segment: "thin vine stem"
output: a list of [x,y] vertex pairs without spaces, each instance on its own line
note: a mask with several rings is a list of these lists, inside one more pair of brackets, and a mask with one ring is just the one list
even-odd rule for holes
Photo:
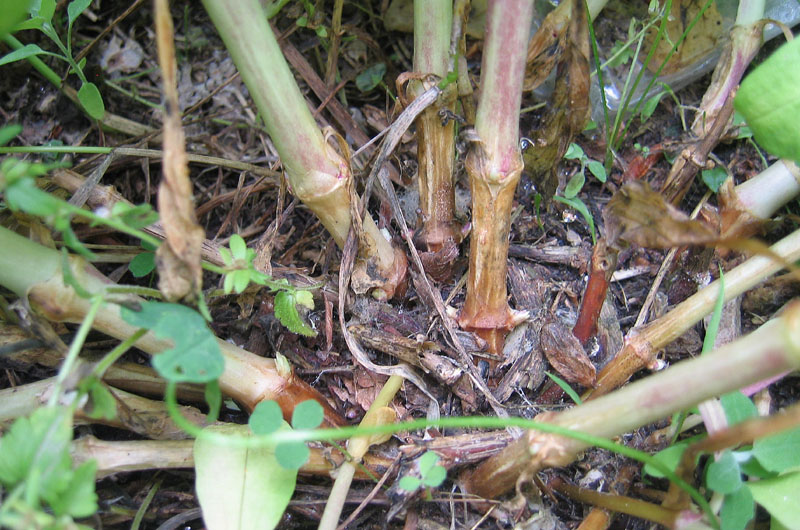
[[430,427],[451,428],[485,428],[504,429],[511,426],[559,435],[577,440],[631,458],[656,469],[690,495],[706,514],[716,529],[720,527],[711,507],[699,491],[677,475],[664,464],[647,453],[619,444],[607,439],[555,425],[521,418],[478,417],[478,416],[440,418],[433,421],[421,419],[393,424],[367,427],[345,427],[333,429],[293,430],[280,430],[268,435],[234,436],[204,430],[193,424],[181,414],[177,400],[177,384],[173,381],[168,381],[165,391],[166,409],[176,425],[194,437],[201,436],[219,445],[240,448],[254,448],[286,442],[329,441],[376,434],[386,434],[423,429]]

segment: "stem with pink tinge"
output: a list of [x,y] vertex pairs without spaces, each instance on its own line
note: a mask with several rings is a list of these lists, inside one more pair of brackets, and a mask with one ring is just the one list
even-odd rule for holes
[[519,116],[525,67],[526,52],[533,12],[533,3],[528,0],[489,1],[481,74],[482,81],[475,127],[476,137],[467,156],[466,166],[471,182],[473,212],[466,302],[459,316],[459,324],[465,329],[474,331],[488,342],[491,350],[496,353],[501,351],[505,335],[520,319],[508,306],[506,284],[507,258],[511,208],[515,189],[524,166],[519,146]]

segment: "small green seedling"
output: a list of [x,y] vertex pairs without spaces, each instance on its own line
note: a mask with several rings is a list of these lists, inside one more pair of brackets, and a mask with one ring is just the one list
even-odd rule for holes
[[285,280],[279,281],[273,280],[265,274],[255,269],[253,262],[256,255],[255,251],[247,247],[245,241],[237,233],[230,237],[230,249],[220,247],[220,253],[226,266],[223,287],[225,294],[235,293],[239,294],[243,292],[251,282],[256,284],[265,286],[276,292],[274,303],[275,316],[291,332],[310,337],[316,336],[316,331],[304,322],[297,309],[297,304],[310,310],[314,310],[314,302],[312,293],[307,290],[299,290],[294,288]]
[[399,482],[399,487],[404,490],[412,492],[422,487],[431,488],[435,488],[441,485],[446,478],[447,473],[445,468],[438,464],[440,457],[434,452],[428,451],[420,457],[417,463],[420,477],[408,475],[401,478]]
[[589,226],[593,241],[596,243],[596,233],[593,218],[585,203],[577,196],[585,184],[585,169],[587,169],[601,182],[606,182],[607,178],[607,173],[602,163],[598,161],[590,159],[584,152],[580,146],[575,143],[571,143],[564,157],[566,159],[578,160],[581,164],[580,170],[573,175],[565,188],[562,196],[555,196],[554,199],[567,205],[578,211],[584,218]]
[[44,50],[35,44],[29,44],[14,50],[0,59],[0,65],[6,64],[34,56],[43,55],[54,57],[66,62],[69,66],[69,73],[75,73],[82,82],[77,94],[79,101],[91,118],[99,121],[104,117],[105,109],[102,97],[96,85],[88,80],[83,70],[86,63],[85,58],[79,63],[74,60],[72,46],[72,30],[74,22],[91,4],[91,0],[74,0],[67,5],[67,22],[65,42],[61,40],[53,25],[53,21],[56,5],[56,0],[36,0],[31,3],[28,11],[30,18],[14,27],[13,31],[18,31],[32,29],[38,30],[48,37],[56,46],[60,53],[49,52]]

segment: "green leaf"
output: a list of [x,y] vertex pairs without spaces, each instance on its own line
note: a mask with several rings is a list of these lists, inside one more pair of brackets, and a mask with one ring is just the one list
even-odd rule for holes
[[0,483],[12,487],[26,479],[32,470],[37,470],[43,485],[48,481],[65,483],[60,475],[69,470],[69,444],[72,437],[71,416],[64,407],[42,407],[35,410],[30,417],[19,417],[0,440]]
[[129,325],[152,330],[156,337],[171,340],[175,346],[154,356],[152,363],[161,376],[170,381],[180,382],[206,383],[218,378],[224,370],[224,360],[215,336],[208,328],[202,316],[190,308],[177,304],[145,301],[140,304],[141,308],[138,312],[124,306],[121,310],[121,316]]
[[585,176],[582,170],[573,175],[567,184],[564,190],[564,197],[567,199],[571,199],[577,196],[577,195],[581,190],[585,182]]
[[68,26],[71,27],[74,22],[78,17],[82,13],[86,10],[91,3],[92,0],[74,0],[70,2],[67,8],[68,18]]
[[739,127],[738,133],[735,139],[743,139],[752,138],[753,134],[749,126],[748,127],[744,118],[740,112],[734,112],[734,115],[732,123],[732,127]]
[[117,414],[117,404],[116,400],[107,387],[99,380],[95,377],[90,377],[82,382],[80,387],[89,394],[90,400],[90,405],[87,412],[86,407],[84,411],[91,419],[100,419],[111,420],[115,418]]
[[432,451],[426,451],[420,458],[418,462],[418,467],[422,476],[426,475],[437,465],[440,460],[438,454]]
[[[140,229],[151,225],[158,221],[159,217],[157,212],[155,212],[150,204],[131,205],[121,201],[114,204],[111,209],[111,217],[118,219],[127,226],[134,229]],[[152,246],[149,250],[155,250]]]
[[782,524],[789,528],[796,529],[800,520],[800,502],[798,502],[798,493],[800,489],[800,470],[773,478],[756,481],[748,481],[746,485],[756,502],[762,506],[776,519]]
[[141,252],[135,256],[129,263],[128,268],[135,278],[140,278],[145,276],[152,272],[155,268],[155,252]]
[[[684,452],[688,446],[688,442],[683,441],[658,452],[653,456],[655,459],[663,464],[671,470],[675,470]],[[647,464],[643,468],[643,472],[653,477],[660,478],[664,477],[663,473],[657,469]]]
[[414,491],[418,489],[422,484],[421,479],[413,476],[402,476],[398,484],[401,489],[408,491]]
[[713,461],[709,464],[706,477],[706,485],[713,490],[723,494],[731,494],[738,490],[742,485],[740,465],[730,451],[726,451],[715,461]]
[[0,0],[0,13],[4,13],[0,20],[0,39],[8,34],[16,24],[25,18],[31,4],[30,0]]
[[29,12],[32,18],[40,17],[49,23],[52,19],[56,6],[56,0],[34,0],[30,4]]
[[665,93],[664,91],[663,91],[647,99],[641,108],[640,112],[641,120],[645,121],[651,117],[655,110],[658,104]]
[[232,266],[233,260],[230,250],[224,247],[219,247],[219,252],[224,264],[228,267]]
[[292,415],[291,424],[294,429],[314,429],[321,425],[324,418],[324,412],[322,406],[314,400],[306,400],[296,405]]
[[756,417],[758,413],[756,408],[752,401],[740,391],[736,391],[720,397],[720,401],[724,411],[729,427],[750,418]]
[[247,255],[247,247],[246,243],[242,237],[238,234],[234,234],[230,237],[229,246],[231,250],[232,257],[236,260],[244,260]]
[[570,385],[564,380],[557,375],[546,371],[545,374],[552,380],[572,399],[574,403],[580,405],[582,401],[580,397]]
[[719,326],[724,305],[724,297],[725,287],[724,274],[720,266],[719,289],[712,314],[707,327],[702,347],[701,354],[705,354],[713,350]]
[[279,291],[276,295],[274,301],[274,312],[277,319],[291,332],[306,336],[313,337],[317,333],[307,325],[301,318],[297,310],[295,297],[286,291]]
[[308,461],[310,455],[310,451],[304,442],[287,442],[277,445],[275,451],[275,455],[280,466],[290,470],[297,470]]
[[271,400],[259,402],[256,406],[249,419],[249,426],[254,434],[263,435],[268,435],[278,430],[285,423],[281,409],[277,402]]
[[555,196],[554,199],[570,206],[576,210],[582,215],[589,226],[593,241],[593,243],[596,243],[596,233],[593,218],[586,205],[577,197],[570,198]]
[[[196,489],[206,527],[216,529],[244,529],[256,528],[269,530],[277,526],[294,492],[297,471],[284,468],[277,463],[274,446],[263,446],[252,448],[233,447],[201,433],[194,443],[194,457],[196,476]],[[228,425],[204,428],[204,433],[225,433],[234,436],[249,436],[247,426]]]
[[584,158],[585,156],[584,152],[580,146],[575,143],[571,143],[568,147],[567,151],[563,158],[568,159],[575,159],[580,160]]
[[223,283],[223,292],[227,295],[233,292],[234,286],[234,273],[229,273],[225,275]]
[[70,473],[70,480],[66,488],[56,497],[48,501],[56,515],[67,515],[77,518],[84,518],[93,515],[98,509],[95,487],[97,464],[95,460],[90,460],[81,464]]
[[248,270],[238,270],[229,274],[229,276],[233,277],[233,291],[238,294],[242,293],[246,289],[250,282],[250,275]]
[[323,38],[327,38],[327,29],[323,26],[318,26],[315,30],[316,33],[318,37]]
[[77,94],[79,101],[90,117],[98,121],[103,119],[105,111],[103,100],[98,88],[94,83],[88,82],[82,84]]
[[435,466],[425,475],[422,481],[423,485],[427,487],[437,487],[441,485],[447,477],[447,473],[446,469],[442,466]]
[[800,84],[800,40],[795,39],[784,44],[743,80],[734,100],[734,108],[744,116],[754,135],[757,142],[773,155],[800,162],[800,121],[796,120],[800,112],[800,93],[797,89]]
[[734,453],[738,455],[741,469],[743,473],[750,477],[767,478],[774,476],[774,473],[766,470],[752,454],[752,450],[741,450]]
[[305,307],[310,310],[314,310],[314,301],[313,296],[311,292],[306,290],[300,290],[295,293],[295,300],[297,304]]
[[760,463],[766,470],[776,472],[782,472],[791,468],[800,467],[800,428],[795,428],[784,432],[756,440],[753,447],[753,453]]
[[607,179],[607,174],[604,166],[600,161],[591,160],[587,162],[587,167],[589,170],[600,182],[605,183]]
[[355,81],[358,89],[362,92],[367,92],[373,89],[381,83],[386,72],[386,66],[384,63],[380,62],[364,70],[357,76]]
[[28,58],[29,57],[45,53],[37,44],[28,44],[20,48],[13,51],[0,58],[0,66]]
[[302,15],[296,19],[296,22],[297,26],[302,27],[306,27],[308,23],[308,20],[306,15]]
[[755,506],[753,496],[747,487],[741,487],[733,493],[725,496],[723,502],[720,513],[721,523],[721,530],[744,530],[747,524],[755,515]]
[[702,170],[701,174],[703,181],[713,193],[718,193],[720,187],[728,177],[727,171],[722,167],[718,166],[709,170]]
[[18,124],[10,124],[12,125],[7,125],[0,128],[0,146],[4,146],[12,140],[22,132],[22,126]]

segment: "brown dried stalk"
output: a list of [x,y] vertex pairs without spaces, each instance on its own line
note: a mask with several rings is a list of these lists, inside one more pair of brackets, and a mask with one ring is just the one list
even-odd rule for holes
[[507,259],[511,208],[514,194],[523,166],[519,145],[519,114],[525,63],[524,54],[533,12],[532,2],[525,0],[490,1],[486,25],[486,37],[482,62],[482,83],[472,145],[466,159],[466,168],[469,175],[472,193],[472,225],[467,293],[466,300],[458,319],[462,328],[473,331],[486,340],[492,353],[501,353],[505,334],[526,317],[513,311],[508,306],[506,284]]

